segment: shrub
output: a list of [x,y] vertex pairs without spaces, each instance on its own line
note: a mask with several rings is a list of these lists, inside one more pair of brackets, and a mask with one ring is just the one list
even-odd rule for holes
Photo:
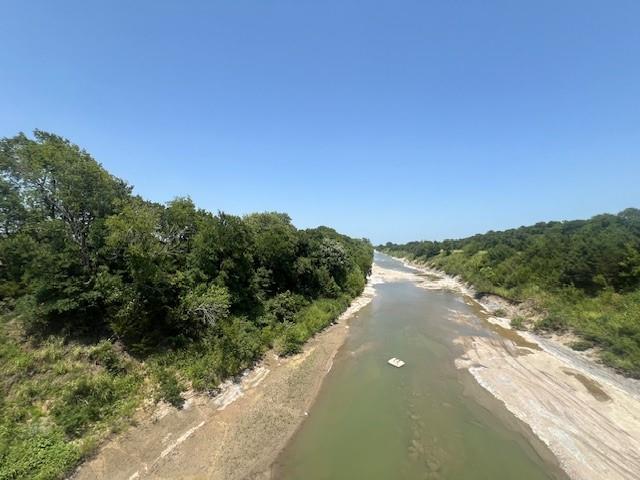
[[197,336],[206,331],[208,327],[212,327],[217,323],[227,318],[229,313],[231,298],[227,288],[222,286],[212,284],[210,285],[200,285],[194,290],[186,294],[178,310],[178,318],[185,322],[184,331],[192,335]]
[[535,331],[564,331],[567,327],[567,322],[565,318],[559,315],[555,314],[549,314],[543,319],[537,322],[535,326]]
[[288,325],[285,329],[283,335],[277,338],[274,346],[278,354],[282,356],[292,355],[300,352],[304,343],[303,335],[301,335],[300,328],[296,325]]
[[200,391],[215,392],[222,379],[222,372],[223,357],[222,352],[217,344],[210,344],[203,348],[188,352],[187,364],[184,370],[186,376],[191,382],[194,389]]
[[517,330],[525,330],[525,320],[521,317],[517,316],[510,320],[510,323],[511,327]]
[[272,319],[273,321],[282,323],[293,322],[296,313],[308,303],[301,294],[293,294],[290,290],[277,295],[265,303],[265,310],[266,316]]
[[88,378],[83,377],[68,388],[54,407],[52,412],[56,422],[70,438],[75,438],[80,436],[88,430],[93,424],[109,415],[114,411],[114,404],[126,393],[127,387],[109,375],[104,374]]
[[106,340],[102,340],[93,348],[92,348],[89,354],[89,358],[96,363],[104,368],[110,373],[115,374],[123,373],[126,369],[126,365],[121,356],[116,352],[113,344]]
[[163,400],[177,408],[183,408],[184,400],[181,394],[184,389],[184,387],[179,381],[174,372],[166,368],[161,368],[161,367],[156,370],[155,375],[157,382],[156,401]]
[[62,432],[56,429],[45,429],[23,426],[13,429],[7,425],[0,423],[0,479],[5,480],[29,479],[42,480],[62,477],[80,458],[80,451],[76,444],[67,440]]
[[360,294],[361,294],[365,286],[366,280],[361,270],[358,266],[353,267],[347,275],[345,286],[345,290],[352,296],[355,297]]
[[223,327],[223,335],[221,339],[221,344],[222,352],[225,362],[224,367],[226,375],[236,375],[246,368],[250,367],[259,357],[263,352],[264,347],[261,343],[257,328],[254,323],[242,318],[234,318]]
[[570,348],[576,351],[584,351],[594,347],[594,343],[588,340],[578,340],[571,342],[569,345]]

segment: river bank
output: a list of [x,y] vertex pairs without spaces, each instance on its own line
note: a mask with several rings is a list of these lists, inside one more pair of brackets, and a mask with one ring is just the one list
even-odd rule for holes
[[[619,375],[589,358],[566,347],[559,339],[541,337],[532,333],[512,330],[504,312],[520,315],[524,312],[493,296],[476,299],[472,287],[457,279],[423,265],[405,261],[406,265],[423,273],[418,285],[428,289],[444,289],[460,293],[467,303],[476,305],[475,314],[500,336],[462,336],[456,340],[466,352],[456,360],[457,368],[468,370],[479,384],[501,401],[511,413],[528,425],[556,456],[565,472],[573,479],[635,479],[640,468],[640,382]],[[455,321],[468,321],[464,317]]]
[[[274,476],[280,480],[350,480],[354,478],[381,480],[400,478],[408,480],[480,479],[568,480],[551,451],[533,433],[528,426],[507,410],[502,403],[481,387],[467,371],[456,368],[455,361],[464,349],[454,342],[460,336],[493,335],[456,292],[420,288],[425,276],[394,259],[376,252],[376,263],[385,270],[384,282],[376,287],[377,293],[371,305],[351,324],[350,333],[335,359],[334,367],[325,380],[308,418],[301,426],[276,461]],[[393,357],[399,358],[406,363],[401,369],[394,368],[386,362]]]
[[375,295],[374,284],[380,281],[380,273],[375,265],[363,292],[338,319],[336,323],[315,336],[305,346],[302,353],[283,359],[270,352],[255,368],[245,373],[240,381],[224,383],[220,394],[213,398],[203,395],[193,395],[187,399],[182,410],[176,410],[167,406],[157,409],[154,415],[105,444],[93,458],[81,465],[71,478],[75,480],[102,478],[129,480],[166,478],[238,480],[248,478],[271,478],[270,467],[277,455],[306,416],[327,372],[331,369],[333,358],[348,334],[349,322]]
[[[336,354],[360,359],[348,368],[363,368],[357,378],[369,378],[372,383],[345,395],[347,399],[362,394],[365,398],[342,424],[346,431],[341,435],[331,429],[326,439],[328,446],[362,429],[347,429],[368,406],[376,411],[362,417],[363,429],[374,418],[387,423],[391,439],[397,443],[395,455],[380,453],[381,469],[409,457],[417,473],[443,478],[440,468],[465,469],[482,459],[462,456],[462,446],[444,448],[441,444],[488,434],[478,419],[493,425],[500,410],[528,429],[521,432],[540,456],[553,453],[565,472],[573,479],[630,479],[640,470],[640,397],[636,382],[624,379],[549,339],[509,329],[508,320],[491,314],[505,307],[489,298],[478,304],[472,288],[451,277],[419,265],[408,265],[412,270],[375,267],[363,295],[357,298],[336,324],[314,337],[299,355],[283,359],[271,354],[237,383],[228,383],[217,397],[192,396],[181,411],[163,409],[155,417],[106,444],[96,457],[82,466],[73,479],[108,478],[129,480],[149,478],[272,479],[280,473],[273,464],[307,417],[312,424],[340,421],[340,404],[308,414]],[[348,323],[375,296],[375,284],[382,284],[389,312],[377,315],[377,328],[365,321],[368,333],[384,327],[380,337],[393,344],[389,352],[378,351],[383,344],[366,342],[353,351],[341,349],[350,330]],[[468,378],[470,398],[486,406],[486,414],[475,410],[478,417],[465,418],[462,413],[473,407],[458,397],[446,395],[454,364]],[[396,298],[404,281],[429,290],[452,291],[460,295],[448,298],[449,307],[427,313],[432,301],[416,289],[402,291],[407,299]],[[407,433],[413,435],[407,447],[400,440],[397,421],[403,422],[404,397],[375,394],[372,389],[410,388]],[[440,356],[449,348],[432,340],[441,336],[433,329],[450,328],[451,323],[461,326],[458,333],[439,339],[459,343],[452,356]],[[448,438],[432,437],[436,424],[444,417],[449,422],[459,421],[466,436],[456,437],[449,423],[441,425]],[[369,458],[357,463],[350,455],[355,445],[338,449],[346,455],[339,471],[374,464]],[[387,370],[386,358],[403,350],[409,365],[399,372]],[[412,321],[413,328],[423,328],[425,318],[432,326],[403,337],[404,323],[394,326],[393,321]],[[424,362],[432,366],[431,370],[416,372],[415,383],[403,384],[403,378]],[[306,474],[328,466],[321,454],[316,465],[301,469]],[[446,416],[441,409],[452,409],[456,397],[460,403],[456,415]],[[333,389],[323,400],[340,398],[335,389],[337,380],[331,375]],[[319,457],[315,439],[310,444],[311,458]],[[416,311],[406,318],[400,313],[401,305]],[[351,324],[353,332],[362,332],[361,321]],[[372,308],[379,313],[382,307],[378,297]],[[465,444],[467,455],[476,450]],[[371,394],[383,404],[371,403]],[[375,417],[379,411],[389,412],[383,417]],[[455,307],[462,301],[470,308]],[[435,392],[442,393],[443,397],[431,396]],[[344,372],[345,361],[337,371]],[[365,362],[366,355],[376,357]],[[513,471],[521,471],[522,462]]]

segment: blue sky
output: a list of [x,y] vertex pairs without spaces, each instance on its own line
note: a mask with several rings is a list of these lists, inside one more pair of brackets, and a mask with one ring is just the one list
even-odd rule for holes
[[329,225],[351,235],[369,237],[375,242],[454,237],[548,220],[579,218],[640,204],[640,2],[634,1],[332,1],[85,1],[3,1],[0,47],[0,137],[40,128],[63,135],[90,151],[108,170],[134,184],[136,192],[157,202],[189,194],[200,207],[239,214],[275,210],[288,212],[298,227]]

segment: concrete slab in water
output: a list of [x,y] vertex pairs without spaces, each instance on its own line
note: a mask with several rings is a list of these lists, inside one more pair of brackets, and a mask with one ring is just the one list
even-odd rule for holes
[[398,368],[399,368],[405,365],[405,362],[395,357],[392,358],[388,360],[389,365],[390,364]]

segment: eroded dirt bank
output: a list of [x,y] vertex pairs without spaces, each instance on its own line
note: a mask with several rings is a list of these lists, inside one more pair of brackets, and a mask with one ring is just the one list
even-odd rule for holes
[[372,300],[375,290],[373,285],[381,280],[381,271],[374,265],[374,270],[362,295],[353,301],[337,322],[310,340],[301,354],[282,359],[270,353],[259,365],[245,375],[240,382],[225,385],[221,394],[214,398],[197,395],[187,400],[184,410],[177,411],[171,408],[160,409],[153,418],[106,443],[94,458],[84,463],[70,478],[77,480],[92,480],[100,477],[115,480],[156,479],[191,479],[230,480],[250,478],[271,478],[270,467],[279,452],[305,417],[337,352],[348,333],[348,320]]
[[529,426],[557,457],[563,468],[572,479],[640,479],[640,382],[623,377],[552,339],[510,329],[508,320],[491,315],[497,310],[504,310],[506,305],[497,298],[487,297],[478,302],[473,298],[473,289],[456,279],[422,265],[405,263],[422,273],[416,281],[423,288],[453,290],[464,296],[466,302],[476,307],[477,319],[451,312],[451,320],[474,322],[479,318],[495,335],[461,337],[457,340],[464,348],[464,354],[455,362],[458,368],[467,369],[482,386],[505,404],[506,408]]

